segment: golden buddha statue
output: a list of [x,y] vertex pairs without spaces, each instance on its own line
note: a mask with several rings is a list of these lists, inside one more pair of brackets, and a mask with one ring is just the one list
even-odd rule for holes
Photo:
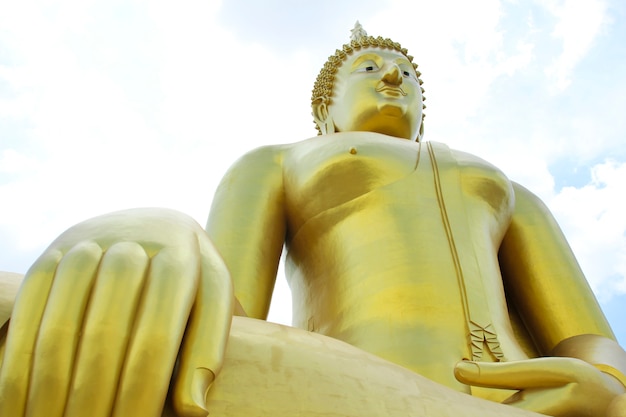
[[[321,135],[292,144],[262,147],[243,156],[226,174],[216,192],[206,231],[185,215],[167,210],[145,209],[112,213],[74,226],[55,241],[28,271],[14,305],[10,325],[3,328],[0,380],[0,416],[207,416],[207,410],[214,416],[533,416],[532,411],[555,416],[626,416],[626,352],[619,346],[563,236],[549,212],[535,196],[481,158],[423,139],[423,91],[419,72],[405,48],[388,39],[369,37],[357,24],[351,42],[331,56],[316,81],[312,101],[313,116]],[[293,328],[265,322],[283,245],[287,250],[286,270],[293,297]]]

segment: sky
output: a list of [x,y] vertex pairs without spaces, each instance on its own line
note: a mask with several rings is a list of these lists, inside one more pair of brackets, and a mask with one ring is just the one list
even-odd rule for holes
[[[261,145],[296,142],[316,135],[308,104],[313,81],[328,56],[348,40],[351,29],[358,18],[370,35],[389,37],[407,47],[420,67],[426,96],[425,140],[437,141],[484,158],[542,198],[558,220],[622,345],[626,345],[626,148],[622,143],[626,135],[626,43],[626,4],[621,0],[474,0],[283,1],[107,0],[23,0],[0,3],[0,270],[24,273],[50,242],[71,225],[103,213],[135,207],[167,207],[187,213],[204,226],[214,191],[223,173],[239,156]],[[285,278],[279,277],[270,320],[290,323],[290,305]]]

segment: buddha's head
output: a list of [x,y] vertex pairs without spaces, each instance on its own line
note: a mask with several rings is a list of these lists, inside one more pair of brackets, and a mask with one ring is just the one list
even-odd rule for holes
[[423,89],[417,65],[412,63],[413,57],[399,44],[388,39],[369,37],[358,22],[352,32],[351,41],[329,58],[317,77],[312,94],[312,105],[313,115],[319,134],[326,134],[345,131],[367,131],[381,133],[411,140],[419,140],[423,134]]

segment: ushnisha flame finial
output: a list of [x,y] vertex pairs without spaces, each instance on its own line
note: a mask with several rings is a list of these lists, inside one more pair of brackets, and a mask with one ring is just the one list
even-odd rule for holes
[[368,36],[366,31],[363,28],[359,21],[357,20],[354,27],[351,31],[350,41],[360,41],[362,37],[363,38]]

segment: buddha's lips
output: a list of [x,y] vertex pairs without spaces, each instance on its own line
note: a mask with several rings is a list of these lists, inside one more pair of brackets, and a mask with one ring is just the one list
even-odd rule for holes
[[404,92],[400,86],[391,86],[387,84],[383,83],[377,87],[376,90],[378,92],[389,91],[398,93],[402,95],[402,96],[406,96],[407,94],[408,93]]

